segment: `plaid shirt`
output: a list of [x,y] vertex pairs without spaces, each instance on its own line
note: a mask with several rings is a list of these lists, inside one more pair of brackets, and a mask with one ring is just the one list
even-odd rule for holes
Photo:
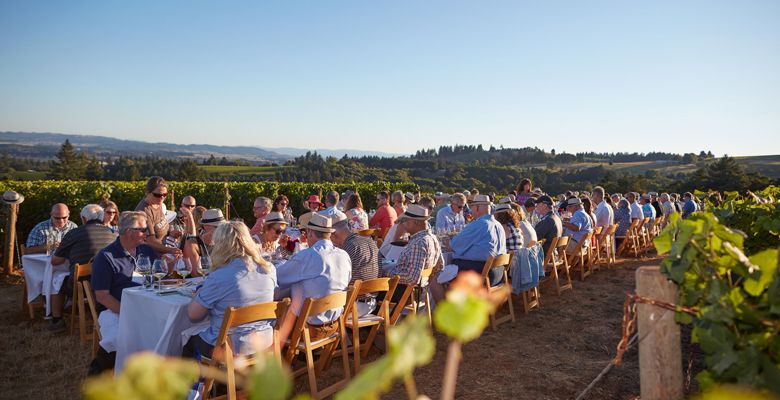
[[511,251],[515,251],[519,250],[522,246],[522,235],[521,231],[511,222],[506,225],[506,226],[509,233],[506,239],[506,247],[507,252]]
[[67,232],[78,227],[75,223],[69,220],[63,228],[55,229],[50,218],[37,224],[32,230],[28,236],[26,243],[26,247],[32,247],[44,245],[46,244],[47,235],[53,230],[56,242],[61,242]]
[[352,263],[352,276],[350,284],[359,279],[364,281],[377,278],[379,267],[378,258],[379,250],[371,237],[365,237],[352,233],[345,239],[342,247],[347,253]]
[[400,279],[399,284],[415,285],[419,282],[422,269],[434,266],[434,272],[438,272],[443,266],[443,260],[440,245],[436,237],[427,230],[423,230],[411,236],[409,241],[401,253],[395,266],[385,272],[387,276],[399,275]]

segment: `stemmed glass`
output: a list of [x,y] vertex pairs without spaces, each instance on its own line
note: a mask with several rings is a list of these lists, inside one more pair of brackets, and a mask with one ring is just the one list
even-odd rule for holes
[[158,259],[153,262],[152,272],[155,278],[157,278],[158,288],[158,292],[161,288],[161,280],[167,273],[167,268],[163,260]]
[[152,269],[151,263],[149,257],[144,255],[140,255],[138,259],[136,265],[136,269],[140,275],[141,274],[143,278],[143,282],[142,287],[146,289],[147,278],[150,276]]
[[189,259],[184,258],[178,260],[175,267],[176,272],[183,278],[186,279],[189,274],[190,276],[191,270],[191,264]]
[[205,277],[210,272],[211,266],[211,261],[209,257],[208,256],[204,256],[200,258],[200,264],[198,267],[198,271],[201,275]]

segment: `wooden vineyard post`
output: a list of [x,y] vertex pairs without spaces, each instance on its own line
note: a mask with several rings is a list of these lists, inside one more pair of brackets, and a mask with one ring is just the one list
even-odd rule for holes
[[[637,303],[637,315],[639,346],[639,357],[641,396],[641,400],[675,400],[684,398],[680,330],[674,318],[675,313],[653,305],[641,303]],[[636,294],[640,296],[669,303],[676,304],[676,287],[660,271],[658,266],[646,266],[638,269],[636,273]]]
[[18,204],[8,204],[9,209],[6,228],[5,231],[5,237],[3,251],[3,273],[7,275],[11,274],[13,269],[14,255],[16,239],[16,225],[18,208]]

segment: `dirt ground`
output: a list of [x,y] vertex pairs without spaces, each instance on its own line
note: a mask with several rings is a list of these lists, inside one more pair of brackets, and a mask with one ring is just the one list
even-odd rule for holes
[[[582,282],[575,279],[574,288],[557,296],[550,290],[542,291],[542,308],[524,316],[519,301],[514,301],[518,317],[516,324],[502,324],[496,333],[488,328],[480,338],[464,346],[456,394],[457,399],[575,399],[615,355],[615,347],[619,340],[624,292],[633,291],[635,270],[643,265],[657,265],[659,260],[653,254],[637,259],[620,260],[612,270],[604,269]],[[48,333],[45,321],[38,320],[31,323],[21,311],[21,279],[12,277],[4,280],[0,286],[0,363],[3,367],[0,373],[0,398],[77,399],[90,359],[89,344],[80,344],[76,336]],[[614,367],[588,394],[587,399],[632,399],[640,394],[637,350],[633,348],[625,355],[623,365]],[[433,399],[439,398],[447,343],[446,337],[436,333],[437,351],[432,363],[415,371],[415,380],[419,391]],[[392,399],[407,398],[402,386],[398,384],[383,398]],[[686,369],[690,346],[683,344],[683,362]],[[306,389],[302,379],[298,379],[296,388]],[[700,362],[697,355],[694,374]],[[694,380],[691,391],[697,390]]]

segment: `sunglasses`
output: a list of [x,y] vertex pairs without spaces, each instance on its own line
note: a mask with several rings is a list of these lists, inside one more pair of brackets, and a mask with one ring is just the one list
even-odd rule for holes
[[116,214],[119,212],[115,211],[106,211],[103,213],[108,214]]
[[152,193],[153,196],[157,198],[163,198],[167,197],[167,193]]
[[56,217],[51,217],[57,220],[66,220],[70,217],[68,216],[58,217],[54,216]]
[[145,232],[149,229],[146,227],[138,227],[134,228],[129,228],[127,229],[132,230],[138,232]]
[[196,206],[197,205],[187,204],[183,204],[180,206],[187,208],[195,208]]
[[274,230],[273,230],[277,235],[281,235],[285,230],[286,229],[279,228]]

